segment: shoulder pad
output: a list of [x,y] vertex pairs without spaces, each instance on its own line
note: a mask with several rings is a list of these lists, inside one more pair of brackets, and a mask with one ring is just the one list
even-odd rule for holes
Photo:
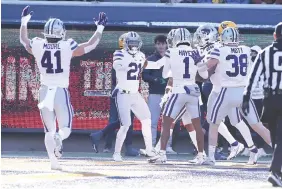
[[113,61],[122,60],[122,59],[124,56],[123,52],[121,51],[123,50],[116,50],[113,54]]
[[113,57],[124,57],[124,55],[122,51],[123,50],[117,50],[113,53]]
[[167,49],[165,53],[165,57],[166,57],[170,58],[171,50],[173,49],[170,48],[168,49]]

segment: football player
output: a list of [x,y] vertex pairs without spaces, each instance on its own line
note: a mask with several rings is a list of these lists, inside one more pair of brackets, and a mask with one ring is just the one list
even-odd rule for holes
[[[22,12],[20,35],[20,41],[28,52],[34,56],[40,72],[40,78],[41,86],[39,90],[39,103],[38,105],[45,132],[45,144],[51,163],[51,169],[60,170],[61,168],[57,159],[62,155],[62,141],[70,136],[72,125],[72,119],[74,114],[70,99],[70,95],[68,90],[70,71],[70,65],[72,57],[76,56],[80,56],[93,50],[98,44],[102,36],[103,29],[107,22],[106,13],[100,12],[98,20],[96,21],[97,29],[89,41],[81,44],[78,44],[72,39],[65,40],[66,32],[64,24],[60,19],[52,18],[47,21],[44,27],[43,38],[36,37],[32,39],[28,39],[27,25],[32,16],[33,12],[29,12],[29,6],[26,6]],[[58,134],[56,131],[56,120],[57,120],[59,128]]]
[[163,129],[161,135],[161,150],[153,157],[148,160],[151,163],[158,161],[165,163],[167,161],[165,148],[170,135],[169,131],[172,124],[176,118],[183,108],[185,106],[191,117],[192,122],[195,127],[196,132],[199,151],[199,157],[197,164],[202,164],[204,161],[203,151],[204,143],[204,137],[202,129],[200,125],[198,101],[200,94],[198,87],[195,82],[195,78],[197,71],[204,78],[208,78],[208,74],[205,65],[198,63],[201,62],[201,58],[198,52],[193,50],[191,46],[191,36],[189,30],[182,28],[178,28],[175,32],[173,39],[174,48],[168,49],[165,55],[166,59],[166,62],[164,66],[163,73],[164,78],[172,77],[173,79],[172,96],[168,100],[166,104],[164,109],[163,120]]
[[[234,110],[236,110],[237,118],[238,123],[242,121],[240,115],[239,110],[241,110],[241,106],[244,87],[246,85],[247,67],[250,61],[250,56],[251,52],[249,47],[239,45],[239,33],[237,29],[226,27],[221,34],[221,40],[222,46],[214,48],[207,63],[209,69],[215,70],[215,74],[218,74],[218,78],[221,88],[219,93],[215,94],[215,96],[210,95],[210,98],[214,98],[216,100],[211,100],[208,106],[208,113],[207,117],[210,123],[209,134],[209,158],[207,164],[214,165],[215,161],[214,157],[218,134],[218,127],[223,118],[230,114],[234,115]],[[252,101],[250,101],[250,113],[245,118],[254,130],[270,145],[271,143],[269,130],[264,127],[260,121],[254,105]],[[255,154],[257,154],[257,150],[254,145],[251,150]]]
[[[116,130],[120,128],[120,121],[118,118],[115,101],[113,97],[112,99],[111,97],[110,102],[110,103],[109,124],[101,130],[97,132],[93,133],[90,134],[90,136],[92,143],[93,150],[97,153],[98,153],[99,145],[101,139],[105,136],[106,136],[106,145],[103,152],[107,152],[106,153],[110,152],[110,147]],[[139,151],[133,148],[132,145],[133,124],[134,115],[135,114],[131,113],[131,122],[132,124],[129,129],[125,140],[126,151],[125,154],[127,156],[137,156],[139,155]],[[125,33],[120,36],[118,40],[118,44],[120,49],[123,49],[123,43],[127,33]],[[112,91],[115,87],[117,82],[116,79],[116,74],[114,69],[112,69]]]
[[147,104],[144,99],[138,91],[139,87],[140,74],[142,69],[146,68],[151,69],[158,69],[161,67],[154,63],[152,64],[146,61],[145,56],[140,50],[142,43],[141,37],[135,32],[128,32],[125,37],[124,44],[124,49],[115,51],[113,57],[113,67],[116,71],[117,85],[113,92],[112,96],[116,98],[116,105],[118,113],[121,126],[117,134],[115,146],[115,152],[113,156],[114,161],[122,161],[121,150],[123,144],[128,130],[131,124],[130,112],[132,111],[135,115],[141,122],[142,126],[142,132],[146,148],[146,156],[153,156],[154,154],[152,144],[151,121],[151,117],[149,109]]
[[[180,113],[176,116],[175,120],[171,126],[170,132],[170,136],[169,140],[171,140],[174,126],[177,121],[181,119],[184,126],[189,134],[190,138],[191,138],[192,142],[198,152],[197,140],[196,137],[196,132],[192,123],[191,118],[189,114],[186,110],[185,106],[184,106]],[[173,81],[172,77],[169,77],[169,80],[167,84],[164,97],[163,96],[162,101],[159,105],[163,108],[168,99],[172,94],[171,95],[171,90],[173,85]],[[169,48],[173,48],[173,39],[176,29],[173,29],[168,33],[167,38],[167,43]],[[159,140],[155,148],[157,152],[158,151],[160,150],[160,140]],[[190,161],[190,163],[196,163],[197,161],[197,155],[196,158]],[[165,62],[165,56],[162,61],[164,60]]]
[[[203,25],[197,29],[195,35],[198,40],[199,47],[201,52],[204,52],[205,57],[204,61],[207,61],[209,56],[210,56],[211,52],[215,47],[220,45],[215,43],[217,37],[217,33],[214,27],[207,25]],[[248,127],[243,120],[238,123],[239,110],[235,108],[235,109],[228,114],[231,124],[235,126],[239,130],[246,142],[249,148],[256,152],[256,148],[252,139],[250,131]],[[233,136],[232,136],[224,122],[221,122],[219,126],[218,131],[229,143],[231,147],[231,152],[227,159],[231,159],[237,156],[244,149],[244,145],[235,140]],[[215,98],[221,89],[220,83],[219,72],[217,72],[210,77],[210,80],[213,85],[213,87],[208,99],[208,114],[210,114],[212,104]],[[256,154],[254,152],[250,157],[249,162],[254,161],[254,158],[256,158]],[[208,36],[206,32],[209,32]]]

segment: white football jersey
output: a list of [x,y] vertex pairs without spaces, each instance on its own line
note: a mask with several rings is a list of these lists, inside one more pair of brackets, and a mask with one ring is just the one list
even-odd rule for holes
[[123,50],[116,50],[113,55],[113,68],[114,68],[116,72],[117,84],[116,88],[118,88],[122,90],[126,90],[131,92],[129,93],[137,93],[139,88],[139,83],[140,73],[144,65],[145,59],[145,54],[139,51],[134,55],[129,54],[126,50],[122,49]]
[[68,88],[69,84],[70,66],[72,56],[73,52],[78,46],[76,42],[72,39],[62,40],[56,43],[48,43],[46,39],[35,37],[30,41],[30,45],[32,52],[34,56],[40,72],[40,80],[42,85],[60,87],[64,88]]
[[[222,45],[219,43],[210,43],[203,47],[198,47],[198,49],[202,56],[204,55],[204,57],[203,62],[207,62],[210,57],[210,55],[213,49],[216,48],[220,47]],[[212,75],[210,76],[210,80],[213,85],[213,89],[212,90],[216,92],[219,92],[221,89],[220,79],[219,75],[219,71],[216,72]]]
[[185,93],[184,86],[191,85],[195,85],[195,78],[198,68],[193,59],[191,56],[193,50],[191,47],[184,45],[180,45],[179,47],[173,48],[168,49],[165,54],[166,59],[166,63],[164,66],[163,70],[163,74],[162,74],[164,78],[171,77],[173,78],[173,84],[172,93]]
[[251,51],[249,47],[245,46],[222,46],[218,48],[214,48],[210,55],[210,58],[213,58],[219,60],[219,62],[215,71],[215,74],[219,74],[218,75],[220,81],[220,85],[223,87],[242,87],[246,85],[247,75],[247,68],[251,60]]

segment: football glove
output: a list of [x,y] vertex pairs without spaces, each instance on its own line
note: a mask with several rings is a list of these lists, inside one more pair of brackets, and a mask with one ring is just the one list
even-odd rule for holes
[[191,56],[193,59],[195,63],[196,64],[197,64],[202,61],[202,59],[206,56],[202,55],[204,56],[201,56],[199,51],[197,50],[193,51],[193,52]]
[[186,92],[186,94],[193,96],[198,97],[201,95],[200,91],[198,87],[190,86],[184,86],[184,88]]
[[247,116],[249,112],[249,104],[250,96],[248,95],[244,95],[243,97],[242,110],[245,116]]
[[108,19],[105,13],[104,12],[100,12],[99,15],[99,16],[98,20],[94,19],[95,23],[97,26],[100,25],[105,26],[108,20]]
[[21,17],[21,23],[23,26],[27,26],[27,24],[31,18],[32,14],[33,16],[33,11],[29,12],[29,10],[30,6],[27,6],[23,9]]
[[162,109],[163,107],[171,95],[171,92],[165,94],[164,95],[161,99],[161,100],[160,104],[159,104]]

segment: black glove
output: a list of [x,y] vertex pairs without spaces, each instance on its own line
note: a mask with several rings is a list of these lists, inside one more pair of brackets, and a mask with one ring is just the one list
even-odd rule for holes
[[249,107],[250,95],[244,95],[243,97],[242,110],[245,116],[247,116],[249,112]]

